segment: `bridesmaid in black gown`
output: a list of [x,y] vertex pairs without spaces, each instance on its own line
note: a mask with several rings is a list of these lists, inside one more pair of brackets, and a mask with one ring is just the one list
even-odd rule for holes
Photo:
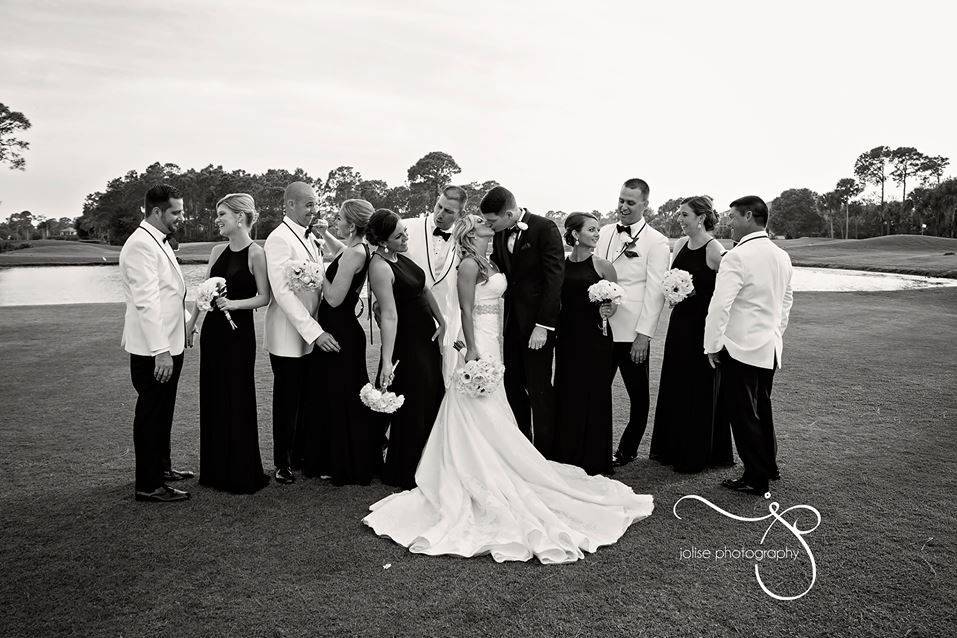
[[317,435],[307,442],[304,472],[307,476],[326,476],[336,485],[354,484],[369,485],[376,465],[372,452],[374,415],[359,399],[360,389],[369,382],[366,360],[366,335],[357,317],[356,310],[367,274],[370,256],[369,247],[363,240],[367,224],[375,209],[365,200],[353,199],[343,202],[335,221],[336,231],[342,241],[325,232],[324,241],[339,252],[327,269],[318,315],[319,324],[335,338],[341,348],[339,352],[314,351],[310,360],[316,405],[320,411],[321,427],[310,430]]
[[716,275],[723,251],[721,244],[709,234],[718,218],[708,197],[692,197],[683,201],[678,211],[678,220],[686,237],[677,241],[671,267],[688,271],[692,276],[695,293],[677,304],[672,310],[665,344],[651,446],[650,457],[681,472],[697,472],[709,466],[725,466],[733,464],[730,425],[716,418],[717,376],[709,364],[703,348],[705,319],[714,290]]
[[379,208],[371,218],[366,233],[367,241],[378,248],[370,261],[370,285],[379,305],[382,345],[377,384],[405,397],[404,405],[390,416],[388,450],[382,477],[384,483],[406,489],[415,488],[414,475],[444,395],[444,385],[440,347],[445,329],[444,318],[430,291],[425,286],[425,272],[410,259],[400,253],[407,251],[407,236],[398,214]]
[[614,313],[613,304],[598,305],[589,301],[588,287],[603,279],[616,282],[618,277],[611,263],[592,254],[598,240],[600,224],[594,215],[574,212],[565,219],[565,240],[573,249],[565,264],[556,352],[556,370],[555,385],[558,404],[556,427],[556,461],[579,466],[589,474],[612,474],[612,383],[615,372],[613,361],[613,338],[610,325],[602,335],[602,319]]
[[[268,476],[264,474],[259,447],[255,379],[256,339],[253,310],[268,304],[270,292],[267,276],[264,249],[250,239],[249,229],[257,217],[252,196],[245,194],[230,194],[218,201],[216,222],[221,234],[229,238],[229,243],[214,247],[210,257],[209,277],[224,277],[228,293],[217,300],[217,308],[205,314],[200,340],[200,484],[234,493],[253,493],[268,484]],[[195,307],[187,329],[191,341],[199,313]],[[229,312],[237,329],[231,327],[223,311]]]

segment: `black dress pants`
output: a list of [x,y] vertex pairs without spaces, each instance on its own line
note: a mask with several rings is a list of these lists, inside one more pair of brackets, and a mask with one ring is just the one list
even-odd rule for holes
[[614,347],[614,364],[620,372],[629,398],[630,407],[629,420],[618,444],[617,455],[623,457],[635,457],[647,425],[649,409],[649,355],[643,364],[635,364],[631,357],[632,342],[615,342]]
[[721,356],[721,374],[720,401],[723,414],[730,420],[735,445],[744,467],[744,479],[755,488],[766,492],[769,479],[778,473],[776,458],[777,447],[772,415],[771,396],[774,370],[751,366],[734,359],[724,350]]
[[554,458],[556,401],[552,379],[555,338],[553,330],[548,332],[545,344],[539,351],[528,348],[529,337],[520,335],[518,330],[506,328],[503,347],[503,354],[505,369],[504,383],[507,399],[522,433],[531,441],[542,455],[549,459]]
[[288,469],[294,466],[301,467],[307,410],[307,403],[310,374],[310,355],[299,357],[288,357],[269,354],[270,362],[274,376],[272,409],[273,425],[274,465],[276,469]]
[[170,439],[178,382],[183,364],[183,354],[173,356],[173,371],[170,379],[165,383],[160,383],[154,379],[154,357],[130,354],[131,381],[138,395],[135,409],[133,427],[136,470],[135,490],[147,492],[156,490],[164,484],[163,472],[171,469]]

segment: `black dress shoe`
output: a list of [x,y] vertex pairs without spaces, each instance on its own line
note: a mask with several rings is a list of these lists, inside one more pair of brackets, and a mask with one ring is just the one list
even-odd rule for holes
[[164,471],[163,477],[165,481],[180,481],[194,478],[196,476],[193,472],[186,470],[179,470],[172,469]]
[[165,485],[151,492],[139,491],[134,492],[136,501],[157,502],[171,502],[184,501],[190,499],[190,494],[185,491],[172,488]]
[[740,478],[738,479],[727,479],[721,483],[722,487],[735,491],[758,495],[763,495],[768,491],[767,488],[763,489],[756,487],[744,479]]
[[630,463],[636,459],[637,455],[624,455],[620,453],[616,453],[613,457],[613,467],[622,467]]
[[291,471],[287,468],[277,468],[275,472],[275,479],[277,483],[284,484],[290,484],[295,482],[295,477]]

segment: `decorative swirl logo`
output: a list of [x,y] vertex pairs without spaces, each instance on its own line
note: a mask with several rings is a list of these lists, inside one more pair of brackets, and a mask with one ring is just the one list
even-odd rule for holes
[[[791,532],[803,548],[810,560],[811,566],[811,581],[806,590],[796,596],[782,596],[773,592],[762,582],[758,563],[754,564],[755,577],[762,590],[768,595],[776,600],[787,601],[797,600],[807,594],[813,587],[816,580],[816,562],[810,548],[803,537],[817,529],[821,522],[821,513],[815,508],[808,505],[798,505],[792,506],[779,513],[779,503],[773,501],[769,505],[769,515],[757,517],[742,517],[726,511],[704,498],[697,495],[686,495],[677,500],[673,508],[673,512],[677,519],[681,519],[677,512],[678,504],[687,499],[700,501],[716,511],[731,519],[746,522],[756,522],[773,519],[761,538],[760,544],[764,544],[765,539],[775,523],[779,522]],[[795,510],[804,510],[810,512],[817,519],[812,527],[803,530],[798,527],[798,518],[792,524],[785,520],[784,516]]]

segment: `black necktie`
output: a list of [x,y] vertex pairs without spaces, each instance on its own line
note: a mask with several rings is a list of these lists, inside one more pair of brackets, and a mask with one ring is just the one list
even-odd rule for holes
[[449,241],[451,237],[451,233],[444,231],[439,228],[435,228],[432,232],[433,236],[442,237],[445,241]]
[[178,242],[173,233],[168,233],[164,238],[164,243],[168,243],[174,251],[178,250]]
[[619,233],[623,233],[627,234],[631,237],[631,227],[625,225],[619,224],[616,225],[617,231]]
[[304,234],[304,238],[308,238],[311,233],[314,233],[313,227],[310,225],[311,226],[307,226]]

